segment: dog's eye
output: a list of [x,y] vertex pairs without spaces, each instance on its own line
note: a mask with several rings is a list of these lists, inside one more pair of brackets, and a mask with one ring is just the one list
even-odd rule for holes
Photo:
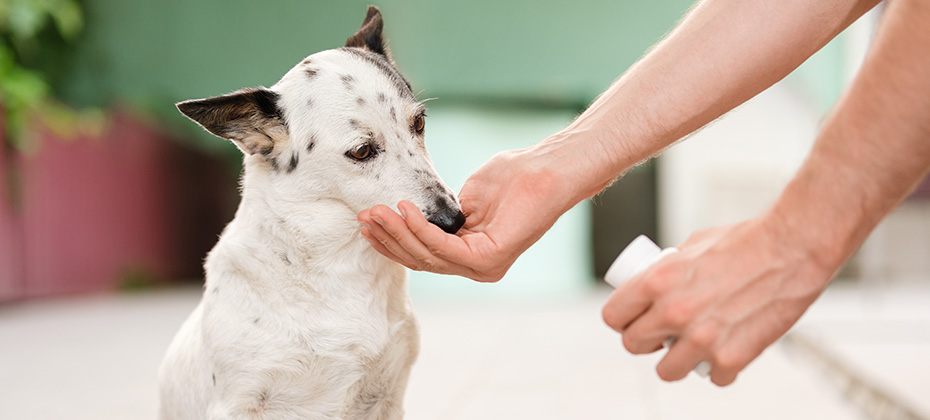
[[375,154],[374,150],[371,145],[366,143],[361,145],[357,146],[346,153],[348,157],[360,161],[364,161],[369,159]]
[[422,135],[424,131],[425,127],[425,114],[418,114],[415,119],[412,127],[414,132],[418,135]]

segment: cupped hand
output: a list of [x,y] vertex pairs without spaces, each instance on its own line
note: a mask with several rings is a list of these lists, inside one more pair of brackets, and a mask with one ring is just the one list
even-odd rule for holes
[[617,289],[603,308],[603,318],[610,327],[621,333],[625,348],[636,355],[659,350],[668,337],[678,338],[656,368],[658,375],[666,381],[681,380],[700,362],[706,360],[711,364],[711,380],[720,387],[732,383],[743,369],[792,326],[819,295],[835,271],[836,267],[822,267],[804,246],[795,244],[781,229],[773,229],[764,216],[734,225],[709,229],[695,234],[679,247],[681,252],[670,254]]
[[412,203],[404,201],[397,205],[400,215],[387,206],[381,205],[359,212],[358,219],[363,226],[362,234],[380,253],[412,269],[464,276],[478,281],[493,282],[501,279],[519,255],[540,238],[562,214],[577,202],[566,190],[572,180],[558,173],[559,166],[552,164],[551,159],[534,148],[503,152],[491,158],[468,179],[458,196],[467,221],[457,234],[448,234],[426,220]]

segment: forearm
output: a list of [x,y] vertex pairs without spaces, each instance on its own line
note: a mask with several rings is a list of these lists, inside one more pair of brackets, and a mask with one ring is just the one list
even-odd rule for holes
[[805,244],[820,263],[835,270],[858,248],[878,222],[904,198],[926,174],[930,165],[930,65],[930,6],[926,1],[897,0],[889,4],[879,32],[860,72],[825,124],[810,156],[769,213],[772,219],[801,244]]
[[570,126],[545,141],[541,149],[557,153],[568,159],[581,159],[591,163],[582,172],[565,175],[583,188],[575,202],[597,193],[629,167],[655,154],[678,139],[701,127],[780,80],[877,2],[873,0],[858,1],[760,0],[729,1],[707,0],[697,5],[675,29],[611,86]]

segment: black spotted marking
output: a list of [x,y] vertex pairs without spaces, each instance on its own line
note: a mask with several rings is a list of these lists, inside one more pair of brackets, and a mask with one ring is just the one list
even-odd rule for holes
[[260,318],[258,317],[257,317],[253,320],[253,324],[258,324],[260,322]]
[[390,109],[390,114],[392,121],[396,123],[398,121],[395,107],[392,106]]
[[341,75],[341,80],[343,84],[346,89],[351,90],[354,88],[355,80],[353,76],[349,75]]
[[312,98],[308,98],[306,102],[306,105],[308,108],[313,107],[314,103],[314,99]]
[[313,149],[315,145],[315,140],[311,139],[311,140],[306,149],[306,150],[308,153],[312,152]]
[[277,172],[280,170],[279,165],[277,159],[277,157],[271,157],[273,158],[269,159],[269,162],[273,170],[273,171]]
[[348,122],[350,127],[354,129],[358,129],[361,125],[359,121],[355,119],[350,119]]
[[366,100],[362,97],[358,97],[356,100],[356,101],[359,106],[363,106],[366,104]]
[[392,81],[400,96],[415,100],[410,84],[399,72],[393,64],[384,56],[361,48],[353,47],[343,47],[338,49],[353,55],[374,65],[387,77]]
[[414,153],[412,151],[408,150],[408,153],[409,157],[413,157],[414,155]]
[[308,78],[313,79],[317,77],[319,73],[318,69],[312,68],[307,68],[309,69],[305,69],[305,74],[306,74]]
[[387,101],[387,97],[385,93],[382,92],[378,94],[377,99],[379,103],[386,103]]
[[[258,150],[258,151],[262,156],[266,156],[266,157],[272,153],[274,148],[272,143],[272,145],[270,146],[263,147]],[[269,140],[271,140],[269,136]]]
[[303,65],[307,65],[311,64],[312,60],[310,58],[306,58],[302,63]]
[[214,372],[212,375],[212,377],[213,385],[216,386],[216,376]]
[[[299,162],[299,157],[298,153],[294,152],[291,156],[287,169],[286,168],[287,173],[289,173],[293,172],[296,168]],[[287,259],[287,255],[285,253],[284,257],[285,261],[289,263]]]

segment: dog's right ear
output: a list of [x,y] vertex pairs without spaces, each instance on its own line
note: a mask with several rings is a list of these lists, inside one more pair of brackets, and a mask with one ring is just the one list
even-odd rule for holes
[[383,22],[381,12],[376,6],[370,5],[368,7],[366,16],[359,30],[352,36],[347,39],[345,47],[354,47],[366,49],[375,53],[382,55],[390,61],[390,54],[384,42],[383,35]]
[[278,94],[266,88],[247,88],[229,94],[210,98],[184,101],[176,104],[180,112],[216,136],[233,141],[244,153],[268,155],[274,150],[274,142],[287,137],[287,130],[282,113],[277,104]]

